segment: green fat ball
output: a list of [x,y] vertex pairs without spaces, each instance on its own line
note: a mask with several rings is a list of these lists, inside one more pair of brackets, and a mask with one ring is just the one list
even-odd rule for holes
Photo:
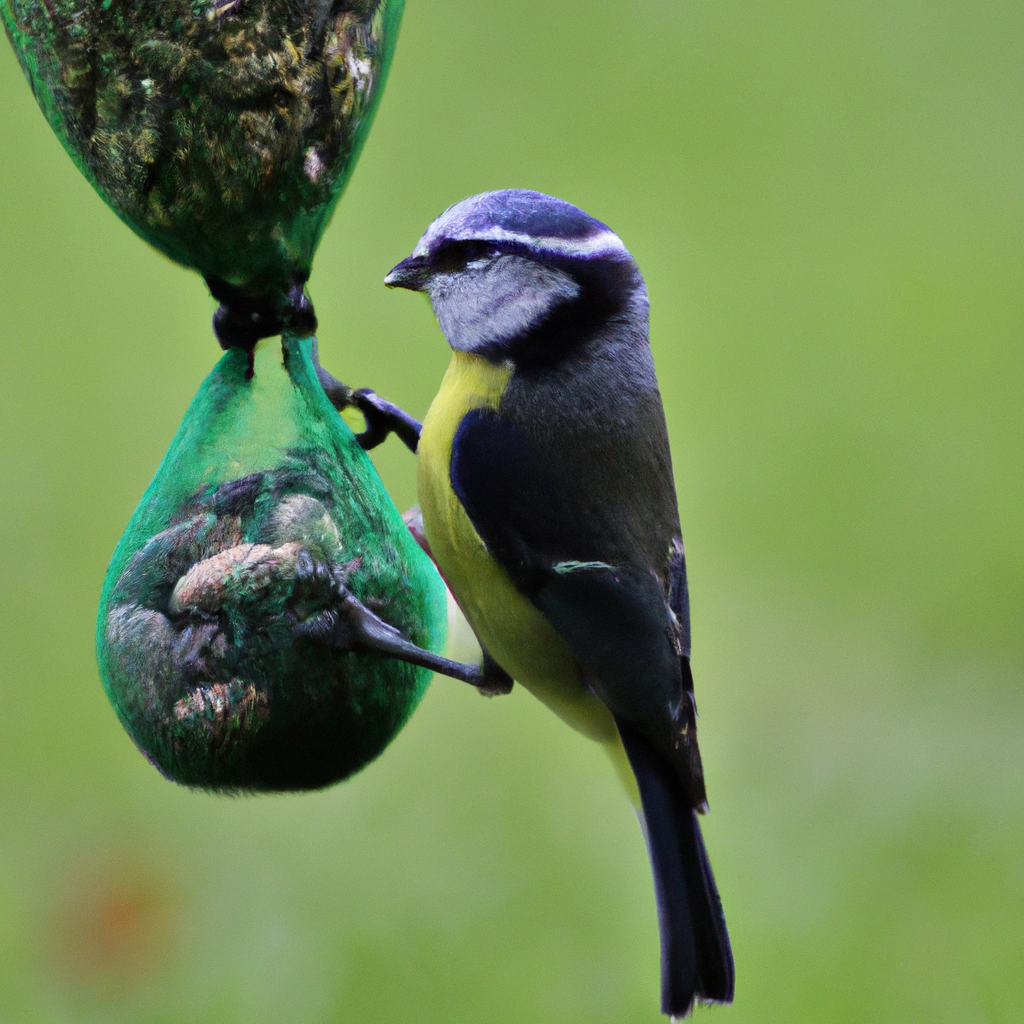
[[313,253],[355,162],[379,101],[405,0],[153,0],[0,0],[0,15],[42,110],[76,163],[104,199],[137,233],[171,258],[250,297],[284,308],[288,291],[308,278]]
[[403,725],[424,694],[431,672],[380,654],[332,649],[301,630],[336,604],[337,582],[415,644],[436,651],[445,643],[444,584],[395,511],[368,458],[325,396],[315,371],[315,339],[285,337],[283,352],[272,339],[259,344],[251,379],[246,352],[229,350],[201,387],[115,552],[102,591],[97,634],[99,666],[107,692],[124,726],[149,760],[168,778],[187,785],[226,790],[293,790],[318,788],[343,779],[377,756]]

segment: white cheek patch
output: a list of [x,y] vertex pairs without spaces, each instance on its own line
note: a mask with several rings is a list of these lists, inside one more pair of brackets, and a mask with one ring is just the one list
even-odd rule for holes
[[512,254],[503,254],[485,261],[475,261],[457,273],[436,275],[426,286],[438,321],[450,345],[457,350],[471,351],[481,346],[504,342],[527,334],[548,315],[553,308],[578,296],[581,288],[572,277],[564,272]]

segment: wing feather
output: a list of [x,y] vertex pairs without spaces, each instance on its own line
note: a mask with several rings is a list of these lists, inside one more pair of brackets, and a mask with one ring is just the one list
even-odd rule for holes
[[702,775],[696,743],[691,681],[688,664],[689,630],[681,543],[665,545],[665,563],[661,568],[609,562],[608,543],[575,511],[573,498],[542,452],[519,428],[492,409],[476,409],[465,415],[453,440],[450,475],[453,489],[486,547],[523,595],[532,602],[564,639],[595,692],[617,716],[633,724],[672,761],[696,808],[704,804]]

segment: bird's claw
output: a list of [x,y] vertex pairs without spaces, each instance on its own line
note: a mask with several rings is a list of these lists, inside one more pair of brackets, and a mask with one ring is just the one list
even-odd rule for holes
[[[339,651],[359,650],[397,659],[470,683],[489,696],[509,692],[513,681],[487,656],[483,667],[453,661],[418,646],[405,638],[401,632],[378,617],[351,592],[337,574],[333,574],[334,594],[331,606],[308,618],[294,623],[292,629],[295,634]],[[317,577],[321,571],[330,572],[325,566],[320,566],[311,558],[303,566],[301,571],[307,579]]]
[[367,426],[366,430],[356,436],[364,450],[369,450],[377,446],[392,432],[414,453],[416,452],[422,427],[420,423],[397,406],[383,399],[370,388],[360,388],[353,392],[351,402],[363,415]]
[[386,401],[369,388],[354,389],[336,379],[320,365],[318,357],[314,355],[314,364],[318,379],[329,401],[339,412],[347,408],[354,407],[363,415],[367,428],[356,435],[356,440],[364,450],[370,450],[383,442],[390,433],[394,432],[413,453],[417,450],[422,424],[394,404]]

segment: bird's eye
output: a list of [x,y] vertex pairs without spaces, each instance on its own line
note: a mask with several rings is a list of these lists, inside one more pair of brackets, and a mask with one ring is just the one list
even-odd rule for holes
[[433,258],[432,263],[437,271],[452,273],[462,270],[472,261],[494,255],[497,251],[491,244],[480,240],[458,240],[447,242],[437,250]]

